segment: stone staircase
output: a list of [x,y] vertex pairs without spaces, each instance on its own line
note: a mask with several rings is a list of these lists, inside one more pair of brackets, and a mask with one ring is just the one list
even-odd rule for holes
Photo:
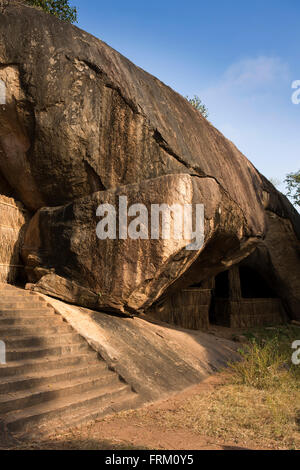
[[49,435],[56,431],[87,422],[114,412],[135,407],[139,404],[139,396],[113,371],[109,370],[106,364],[88,344],[85,339],[75,332],[54,310],[45,300],[36,294],[8,285],[0,285],[0,340],[4,341],[6,346],[6,364],[0,365],[0,421],[8,432],[23,437],[37,435]]

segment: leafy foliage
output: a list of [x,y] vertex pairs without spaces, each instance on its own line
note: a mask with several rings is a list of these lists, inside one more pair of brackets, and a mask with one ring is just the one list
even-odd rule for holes
[[25,3],[41,8],[48,13],[52,14],[56,16],[63,21],[73,23],[77,22],[77,11],[76,7],[71,7],[69,4],[69,0],[26,0]]
[[285,181],[287,189],[287,196],[291,198],[293,200],[294,204],[300,206],[300,170],[296,171],[298,172],[288,174],[285,179]]
[[193,98],[189,98],[189,96],[186,96],[187,101],[197,110],[206,118],[207,118],[209,114],[208,111],[207,107],[203,104],[201,99],[196,95],[195,94]]
[[239,351],[243,360],[240,362],[230,363],[229,366],[234,373],[233,378],[233,382],[237,384],[242,384],[264,390],[275,388],[277,389],[282,388],[287,389],[288,387],[300,389],[300,368],[292,363],[291,357],[293,351],[291,347],[292,343],[297,337],[299,333],[299,328],[288,325],[280,327],[273,327],[269,330],[263,329],[255,334],[252,333],[244,335],[249,337],[250,342]]

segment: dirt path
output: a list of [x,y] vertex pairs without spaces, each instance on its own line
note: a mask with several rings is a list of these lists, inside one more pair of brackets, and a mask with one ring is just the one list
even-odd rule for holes
[[39,445],[40,448],[65,449],[83,448],[88,449],[138,449],[142,448],[156,450],[225,450],[256,449],[250,442],[246,445],[232,442],[224,442],[205,436],[205,429],[202,435],[196,434],[188,430],[182,429],[167,429],[157,426],[151,419],[147,424],[147,413],[160,412],[175,412],[182,403],[194,395],[205,393],[224,383],[226,379],[226,374],[219,374],[211,377],[200,384],[190,388],[168,399],[148,405],[142,409],[142,417],[139,416],[139,411],[121,413],[104,419],[88,425],[78,427],[68,432],[53,438]]

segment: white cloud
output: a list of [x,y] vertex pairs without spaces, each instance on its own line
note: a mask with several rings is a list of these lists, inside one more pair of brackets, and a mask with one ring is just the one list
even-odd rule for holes
[[292,79],[288,64],[278,57],[259,56],[254,58],[246,58],[230,65],[215,84],[197,93],[209,109],[209,120],[227,137],[234,142],[253,163],[261,171],[268,177],[277,177],[282,179],[287,173],[298,167],[300,142],[299,128],[300,124],[300,106],[292,105],[291,100],[292,91],[291,87]]
[[281,83],[287,79],[289,75],[289,66],[279,58],[273,57],[260,56],[255,58],[247,58],[231,65],[225,72],[222,81],[226,87],[230,86],[253,90],[260,88],[260,89]]

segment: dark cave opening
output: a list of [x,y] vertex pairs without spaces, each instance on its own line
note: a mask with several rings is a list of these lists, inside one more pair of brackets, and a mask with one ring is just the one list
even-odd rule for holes
[[215,283],[214,296],[220,298],[229,298],[229,275],[228,271],[225,271],[218,274],[215,279]]
[[275,293],[265,280],[260,274],[260,273],[253,269],[247,266],[240,266],[239,270],[240,276],[241,286],[242,298],[275,298],[277,297]]
[[[278,297],[275,292],[267,281],[259,272],[252,268],[243,266],[235,266],[229,270],[219,273],[215,278],[215,286],[212,292],[212,297],[209,315],[209,319],[210,323],[225,326],[230,326],[232,312],[236,309],[240,312],[247,312],[255,311],[255,308],[261,308],[260,299],[275,299]],[[264,304],[264,309],[272,309],[270,300],[269,304]],[[255,307],[255,305],[260,305],[260,307]]]

